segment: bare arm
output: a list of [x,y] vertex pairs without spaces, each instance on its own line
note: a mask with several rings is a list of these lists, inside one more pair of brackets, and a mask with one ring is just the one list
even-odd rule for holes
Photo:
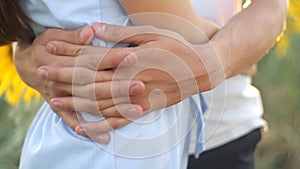
[[[253,0],[249,7],[245,9],[232,18],[227,24],[216,33],[217,27],[210,22],[198,16],[196,12],[193,8],[189,0],[167,0],[163,1],[157,0],[146,0],[142,1],[136,0],[118,0],[129,15],[142,12],[156,12],[174,15],[188,20],[207,35],[211,39],[206,45],[209,53],[211,54],[210,59],[206,59],[206,65],[215,65],[215,68],[210,68],[212,72],[223,72],[221,73],[211,73],[212,81],[216,82],[210,86],[212,88],[225,78],[229,78],[240,73],[247,73],[255,63],[265,55],[275,42],[276,38],[282,30],[286,16],[287,4],[287,0]],[[131,20],[132,18],[134,24],[139,25],[149,24],[168,29],[174,30],[187,39],[191,43],[200,43],[205,42],[203,35],[198,35],[194,33],[199,31],[193,31],[193,27],[187,27],[177,19],[175,24],[164,21],[169,19],[168,17],[164,18],[159,15],[156,17],[148,19],[139,16],[132,15]],[[219,63],[213,63],[220,59],[224,70],[220,71],[216,71],[216,69],[220,69]],[[188,31],[185,29],[191,29]]]
[[[209,21],[199,17],[193,8],[189,0],[146,0],[142,1],[138,0],[119,0],[123,7],[127,12],[129,14],[144,12],[158,12],[172,14],[186,19],[191,22],[208,35],[208,37],[215,36],[209,41],[212,43],[222,60],[227,78],[240,73],[254,64],[271,48],[274,43],[276,38],[282,30],[284,21],[286,17],[287,1],[285,0],[254,0],[249,7],[238,14],[234,17],[219,31],[214,35],[216,29],[214,24],[209,25]],[[156,18],[155,20],[151,20],[139,18],[132,18],[134,23],[138,25],[143,24],[151,24],[159,27],[161,24],[165,28],[176,30],[183,36],[188,37],[195,37],[192,31],[185,31],[184,34],[192,34],[190,35],[184,35],[181,30],[181,26],[169,24],[168,25],[164,24],[163,19]]]
[[[165,29],[169,29],[178,33],[190,42],[193,43],[201,43],[205,42],[215,34],[218,29],[218,26],[212,22],[203,18],[196,12],[191,3],[190,0],[142,0],[144,1],[136,0],[118,0],[124,9],[130,17],[134,25],[150,25]],[[187,26],[185,22],[189,22],[195,26]],[[200,31],[204,34],[199,34]],[[141,13],[145,13],[144,15]]]
[[252,65],[262,58],[275,42],[277,37],[283,29],[283,25],[286,17],[287,7],[287,0],[253,0],[249,7],[244,10],[232,18],[210,41],[212,43],[222,60],[227,78],[228,78],[239,73],[244,69]]

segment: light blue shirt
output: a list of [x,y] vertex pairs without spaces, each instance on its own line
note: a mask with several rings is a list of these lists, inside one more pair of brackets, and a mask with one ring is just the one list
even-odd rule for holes
[[[168,169],[182,169],[187,167],[188,149],[190,138],[190,131],[195,122],[195,116],[197,116],[200,134],[202,130],[202,115],[199,95],[194,95],[173,106],[152,112],[142,118],[135,121],[120,129],[110,132],[110,142],[106,145],[100,145],[84,137],[78,135],[71,130],[51,109],[47,103],[42,106],[34,120],[28,132],[23,148],[20,165],[20,169],[60,169],[65,168],[80,169],[84,168],[95,169]],[[30,18],[34,21],[33,27],[37,35],[48,27],[57,27],[65,29],[74,29],[97,22],[104,22],[122,25],[130,25],[128,18],[116,0],[22,0],[23,9],[28,13]],[[104,42],[96,38],[91,44],[111,47],[112,44]],[[203,150],[203,146],[201,138],[199,136],[198,153]]]

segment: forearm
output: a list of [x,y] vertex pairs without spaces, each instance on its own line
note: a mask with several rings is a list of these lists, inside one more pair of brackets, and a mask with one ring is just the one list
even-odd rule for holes
[[132,21],[135,25],[150,25],[165,29],[169,29],[178,33],[191,43],[197,44],[207,42],[219,29],[217,25],[210,21],[205,19],[198,15],[198,14],[193,7],[190,1],[191,0],[146,0],[142,1],[138,0],[119,0],[119,1],[126,12],[129,14]]
[[282,30],[286,15],[286,0],[253,0],[250,6],[242,11],[231,19],[220,31],[219,30],[210,41],[213,45],[223,64],[226,77],[227,78],[231,77],[237,74],[254,64],[265,55],[275,42],[277,37]]

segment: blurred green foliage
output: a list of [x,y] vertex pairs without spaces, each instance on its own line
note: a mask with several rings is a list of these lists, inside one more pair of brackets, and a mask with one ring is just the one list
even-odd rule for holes
[[40,102],[35,102],[31,103],[30,107],[26,107],[23,103],[16,107],[11,107],[4,102],[2,97],[0,100],[0,169],[18,169],[18,165],[21,151],[22,144],[27,130],[29,126],[31,121],[38,109]]
[[285,56],[281,56],[273,50],[259,62],[259,73],[254,78],[254,84],[261,90],[265,109],[265,118],[268,122],[269,126],[269,132],[266,133],[264,139],[260,144],[257,151],[257,164],[256,162],[257,169],[299,169],[300,155],[300,124],[300,89],[299,91],[300,83],[300,35],[294,34],[289,37],[291,41],[291,45]]

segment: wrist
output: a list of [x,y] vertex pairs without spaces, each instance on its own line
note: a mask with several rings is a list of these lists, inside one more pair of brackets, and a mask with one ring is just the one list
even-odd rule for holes
[[223,74],[223,80],[231,77],[235,75],[235,70],[236,66],[235,64],[240,62],[239,58],[233,58],[232,55],[232,50],[233,46],[228,47],[230,46],[227,44],[231,44],[231,41],[234,39],[229,39],[225,37],[215,37],[211,39],[207,44],[213,48],[213,52],[211,54],[216,56],[211,56],[218,59],[219,64],[222,68]]
[[221,57],[216,50],[213,44],[211,43],[204,43],[206,44],[197,45],[195,48],[195,53],[197,54],[198,60],[194,62],[193,67],[193,69],[197,83],[198,87],[198,91],[201,92],[213,89],[214,88],[221,82],[226,79],[226,75],[225,68],[223,64],[223,61]]

